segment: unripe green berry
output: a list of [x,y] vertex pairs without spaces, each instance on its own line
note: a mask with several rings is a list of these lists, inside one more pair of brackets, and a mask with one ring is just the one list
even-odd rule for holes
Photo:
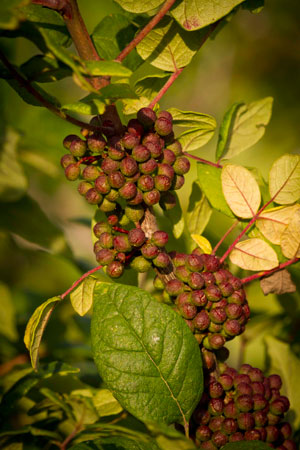
[[125,209],[125,213],[129,220],[130,220],[135,223],[140,221],[143,218],[144,214],[144,208],[140,205],[134,205],[130,206],[126,206]]
[[80,195],[85,196],[85,195],[89,189],[91,189],[93,187],[92,184],[86,181],[81,181],[78,185],[77,189]]
[[154,287],[158,290],[164,290],[165,286],[163,282],[158,275],[156,275],[153,282]]
[[137,162],[142,163],[149,160],[151,156],[150,150],[145,147],[146,146],[140,145],[138,145],[134,147],[132,151],[132,156]]
[[82,173],[82,176],[85,180],[90,181],[95,181],[96,179],[100,174],[99,170],[96,166],[92,165],[90,165],[85,167]]
[[119,261],[112,261],[112,262],[108,264],[106,272],[107,274],[108,275],[113,278],[118,278],[123,274],[124,270],[124,265]]
[[91,204],[95,205],[100,203],[102,200],[102,196],[95,188],[91,188],[86,192],[85,197],[86,201],[90,204]]
[[106,145],[106,142],[102,135],[97,133],[94,133],[94,134],[88,137],[87,140],[87,145],[89,150],[93,153],[100,154],[104,149]]
[[76,164],[77,161],[76,160],[73,155],[69,154],[64,154],[66,155],[63,155],[60,161],[61,165],[64,169],[70,165],[72,164]]
[[80,174],[80,167],[75,164],[69,164],[65,169],[65,175],[68,180],[73,181],[77,180]]
[[158,203],[160,199],[160,194],[158,190],[157,189],[153,189],[153,190],[146,192],[143,195],[143,199],[145,203],[149,206],[151,206]]
[[109,193],[106,194],[105,199],[111,202],[116,202],[116,201],[119,197],[119,191],[115,189],[111,189]]
[[143,257],[144,256],[137,256],[139,257],[135,257],[130,264],[133,269],[141,273],[147,272],[151,267],[151,262]]
[[110,201],[106,198],[104,198],[100,206],[99,207],[100,210],[104,212],[108,212],[113,211],[116,209],[117,205],[115,202]]

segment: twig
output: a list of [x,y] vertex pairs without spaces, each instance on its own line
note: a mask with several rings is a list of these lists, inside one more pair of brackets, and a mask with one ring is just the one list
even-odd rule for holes
[[223,166],[217,163],[212,162],[199,157],[191,154],[187,152],[183,152],[183,154],[192,159],[197,160],[197,161],[202,163],[205,164],[218,168],[222,168]]
[[297,257],[294,258],[289,260],[285,262],[280,264],[276,267],[270,270],[262,272],[256,273],[248,277],[246,277],[241,280],[243,284],[246,284],[256,279],[258,279],[266,277],[273,273],[283,269],[286,267],[287,267],[300,261],[300,258],[295,258]]
[[237,219],[230,227],[219,241],[214,248],[212,252],[212,253],[214,256],[216,252],[220,246],[227,237],[234,229],[239,223],[239,222]]
[[68,2],[68,0],[32,0],[32,3],[35,4],[43,6],[48,8],[53,9],[59,12],[65,17],[70,19],[72,14],[71,8]]
[[[162,88],[151,102],[149,105],[149,108],[153,108],[157,102],[158,102],[171,86],[177,78],[182,72],[184,68],[184,67],[180,68],[174,67],[175,71],[170,77]],[[212,25],[204,37],[200,45],[199,46],[198,50],[201,48],[208,38],[216,28],[220,22],[219,20]]]
[[102,268],[102,266],[101,265],[92,269],[81,276],[78,280],[74,282],[70,288],[62,294],[60,296],[62,300],[79,285],[83,280],[89,276]]
[[13,66],[7,59],[0,49],[0,59],[9,71],[14,79],[18,82],[20,86],[24,88],[37,100],[45,107],[50,111],[60,118],[69,122],[79,127],[87,129],[93,131],[101,131],[101,128],[96,126],[85,123],[70,116],[62,111],[47,100],[34,88],[28,80],[21,76]]
[[170,9],[172,7],[176,0],[167,0],[162,7],[157,13],[150,21],[137,35],[122,51],[115,60],[119,62],[123,61],[128,55],[144,38],[160,21]]
[[59,446],[61,450],[66,450],[68,445],[74,438],[83,428],[83,423],[86,411],[86,407],[84,407],[82,413],[81,417],[79,421],[75,426],[73,430]]

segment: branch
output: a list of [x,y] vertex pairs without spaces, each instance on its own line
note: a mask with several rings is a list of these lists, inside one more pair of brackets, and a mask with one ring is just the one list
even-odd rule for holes
[[205,164],[218,168],[222,168],[223,166],[218,163],[214,163],[210,161],[203,159],[197,156],[191,154],[187,152],[183,152],[184,155],[192,159],[197,160],[197,161],[202,163]]
[[283,269],[287,267],[300,261],[300,258],[295,258],[289,260],[283,263],[282,263],[273,269],[266,271],[257,273],[245,278],[241,280],[243,284],[246,284],[256,279],[258,279],[266,277],[273,273]]
[[223,242],[235,227],[239,224],[239,220],[236,220],[230,227],[219,241],[214,248],[212,252],[212,253],[214,256],[217,250]]
[[91,125],[76,119],[62,111],[47,100],[34,88],[28,80],[21,76],[13,66],[7,59],[0,49],[0,59],[11,74],[13,78],[17,81],[22,88],[26,89],[28,93],[29,93],[45,107],[54,114],[62,119],[67,121],[79,127],[85,128],[92,131],[101,131],[102,128]]
[[150,21],[137,35],[122,51],[114,61],[122,62],[128,55],[144,38],[160,21],[166,14],[174,4],[176,0],[167,0],[162,7],[158,12]]
[[89,276],[102,268],[102,266],[97,266],[84,274],[76,281],[75,281],[69,289],[62,294],[60,296],[62,300],[76,288],[83,280]]

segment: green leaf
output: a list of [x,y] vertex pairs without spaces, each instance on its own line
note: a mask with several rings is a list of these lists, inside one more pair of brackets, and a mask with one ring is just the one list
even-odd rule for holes
[[242,166],[229,164],[222,168],[221,177],[222,187],[225,198],[230,208],[237,217],[244,218],[252,218],[258,210],[261,200],[260,190],[257,181],[251,172]]
[[171,11],[172,15],[178,22],[181,26],[187,30],[197,30],[217,21],[229,13],[238,5],[244,1],[242,0],[223,0],[220,2],[217,0],[182,0],[184,1],[176,2]]
[[221,449],[224,450],[268,450],[270,446],[266,443],[261,441],[241,441],[239,442],[228,443]]
[[200,163],[198,163],[197,166],[198,175],[198,179],[201,189],[206,197],[213,208],[225,214],[230,217],[235,217],[228,206],[223,193],[221,181],[221,169],[215,167]]
[[24,342],[26,346],[30,353],[31,362],[34,369],[37,370],[38,366],[38,354],[39,348],[43,333],[47,324],[51,314],[57,303],[61,301],[60,297],[57,296],[49,299],[38,307],[34,312],[27,324],[24,337]]
[[186,32],[169,17],[164,17],[154,29],[138,44],[137,49],[140,56],[156,67],[166,71],[175,72],[176,70],[189,64],[192,58],[199,48],[203,40],[204,32]]
[[117,83],[113,84],[110,84],[106,86],[101,89],[101,96],[105,99],[117,100],[118,99],[134,99],[138,98],[134,91],[132,90],[128,84],[124,83]]
[[176,108],[169,108],[168,111],[172,114],[173,120],[173,124],[178,126],[192,128],[209,128],[214,131],[216,127],[216,121],[214,117],[210,115],[192,111],[186,111],[180,110]]
[[46,398],[50,399],[53,403],[61,408],[66,414],[70,419],[75,420],[75,417],[73,412],[69,405],[67,403],[62,395],[56,392],[55,392],[48,388],[44,387],[40,388],[40,393],[44,395]]
[[274,198],[274,201],[279,204],[292,204],[300,198],[300,155],[285,154],[275,161],[269,173],[269,187],[271,198]]
[[62,232],[52,223],[34,200],[28,196],[25,196],[18,201],[11,203],[0,203],[0,208],[6,213],[0,215],[0,229],[16,234],[29,241],[56,252],[60,252],[66,249],[66,242]]
[[203,387],[201,358],[197,342],[181,317],[168,306],[157,302],[149,293],[140,289],[123,285],[111,284],[102,284],[95,289],[94,308],[92,319],[91,334],[93,355],[100,374],[108,387],[124,408],[141,420],[168,424],[179,421],[186,425],[201,395]]
[[207,127],[193,128],[184,132],[177,137],[182,146],[182,150],[185,152],[190,152],[198,149],[204,145],[213,137],[214,131],[209,126]]
[[30,373],[19,380],[10,387],[10,389],[5,392],[2,398],[0,406],[0,415],[3,421],[7,419],[16,406],[18,400],[25,396],[39,381],[39,378],[34,374]]
[[61,361],[52,361],[49,363],[44,363],[40,365],[39,370],[39,376],[45,379],[49,378],[55,375],[65,376],[65,375],[77,373],[81,370],[80,369],[72,366],[71,365]]
[[285,420],[290,421],[291,425],[296,429],[298,429],[300,425],[300,413],[299,409],[300,399],[299,372],[300,374],[300,361],[291,350],[288,344],[281,341],[271,336],[267,336],[265,339],[268,355],[270,359],[270,367],[269,369],[270,373],[275,373],[280,375],[282,379],[283,385],[280,391],[289,398],[290,404],[290,408]]
[[29,4],[31,0],[2,0],[0,4],[0,28],[11,30],[17,28],[19,24],[19,22],[25,18],[22,12],[22,8],[25,4]]
[[2,139],[0,151],[0,199],[4,202],[8,202],[17,200],[22,197],[27,189],[28,183],[23,169],[18,160],[17,153],[17,147],[21,136],[12,129],[8,127]]
[[16,326],[15,307],[9,288],[2,282],[0,280],[0,292],[1,304],[0,327],[0,334],[12,341],[16,341],[18,337],[17,327]]
[[145,75],[137,80],[135,84],[135,92],[140,96],[145,96],[151,101],[163,86],[165,84],[166,80],[170,75],[169,73],[160,72],[160,73],[149,75]]
[[94,115],[103,114],[105,109],[105,103],[103,99],[102,99],[100,95],[93,94],[89,94],[89,95],[85,97],[77,102],[63,105],[61,109],[64,111],[70,111],[85,115]]
[[111,76],[128,77],[132,74],[131,70],[124,66],[120,63],[115,61],[84,61],[80,69],[82,74],[93,76]]
[[264,0],[247,0],[243,3],[242,8],[248,10],[253,13],[258,13],[263,9],[264,5]]
[[93,396],[93,402],[96,409],[100,417],[102,417],[119,414],[123,409],[119,403],[108,389],[99,389]]
[[204,230],[209,221],[210,217],[212,213],[212,209],[206,197],[201,191],[200,187],[199,182],[195,181],[192,186],[192,190],[191,194],[189,198],[189,203],[186,215],[185,216],[185,222],[190,234],[201,234]]
[[[131,18],[121,14],[110,14],[103,18],[94,30],[91,36],[98,52],[104,60],[114,60],[119,54],[133,39],[138,28],[132,23]],[[134,71],[143,61],[137,53],[135,49],[133,49],[123,62],[124,65]]]
[[176,193],[174,191],[174,195],[176,196],[176,203],[175,207],[169,210],[164,211],[164,216],[167,217],[167,218],[170,223],[174,237],[177,239],[182,235],[184,228],[184,218],[178,197]]
[[26,62],[22,64],[20,68],[22,72],[30,82],[35,81],[39,83],[57,81],[72,75],[72,73],[68,67],[61,64],[54,57],[46,55],[35,55]]
[[232,130],[234,119],[236,115],[237,111],[243,104],[241,103],[234,103],[230,108],[225,114],[222,122],[220,127],[217,147],[216,152],[216,161],[220,160],[223,155],[224,152],[226,152],[226,145]]
[[132,0],[115,0],[121,7],[127,11],[135,13],[142,13],[150,11],[156,8],[163,3],[163,0],[148,0],[145,2],[138,1]]
[[[272,112],[273,98],[271,97],[267,97],[249,104],[238,104],[236,108],[232,107],[233,111],[229,110],[224,117],[224,126],[229,127],[228,132],[224,136],[223,141],[225,137],[227,142],[222,142],[221,146],[222,150],[222,158],[229,159],[252,146],[260,140],[265,133],[265,129],[270,120]],[[230,123],[225,124],[229,119]]]
[[278,258],[276,253],[271,246],[261,239],[254,238],[252,239],[248,239],[237,243],[235,247],[230,254],[230,261],[243,269],[255,271],[268,270],[272,269],[278,266]]
[[93,298],[95,286],[97,282],[96,278],[91,277],[87,277],[70,295],[70,300],[72,305],[74,309],[80,316],[84,316],[88,312],[92,306],[93,302]]

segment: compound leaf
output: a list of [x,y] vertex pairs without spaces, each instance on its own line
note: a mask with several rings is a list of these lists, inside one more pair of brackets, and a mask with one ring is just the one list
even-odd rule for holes
[[258,209],[261,201],[261,196],[258,184],[251,172],[242,166],[234,165],[229,164],[223,167],[221,176],[223,192],[226,200],[230,208],[236,216],[243,218],[252,218]]
[[222,2],[215,0],[182,0],[184,1],[177,2],[171,11],[173,16],[184,29],[189,30],[197,30],[217,21],[226,15],[235,7],[245,0],[222,0]]
[[276,203],[281,204],[292,204],[300,198],[300,155],[285,154],[274,162],[269,174],[269,186],[270,194]]
[[268,270],[272,269],[278,266],[278,259],[276,253],[271,246],[261,239],[255,238],[242,241],[238,243],[230,254],[230,259],[233,263],[242,268],[246,270],[251,270],[255,271]]
[[95,287],[94,306],[91,329],[92,347],[95,361],[101,376],[107,386],[125,409],[142,421],[156,422],[168,424],[179,421],[187,425],[190,416],[201,395],[203,387],[201,358],[197,342],[180,316],[168,306],[157,302],[149,293],[134,287],[122,285],[101,283]]
[[61,301],[60,297],[57,296],[49,299],[38,307],[34,312],[27,324],[24,337],[24,342],[26,346],[30,353],[31,362],[34,369],[37,370],[38,366],[38,354],[39,348],[43,333],[47,324],[51,314],[57,303]]

